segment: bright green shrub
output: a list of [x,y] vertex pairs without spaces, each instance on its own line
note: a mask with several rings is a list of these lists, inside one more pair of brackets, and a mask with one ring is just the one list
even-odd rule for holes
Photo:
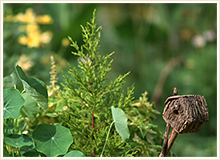
[[60,122],[71,131],[73,138],[73,142],[69,150],[79,150],[87,156],[100,156],[107,136],[110,125],[113,120],[111,110],[112,106],[122,109],[128,115],[130,135],[129,139],[123,141],[117,132],[114,127],[110,131],[110,135],[107,142],[103,156],[157,156],[161,147],[157,146],[162,140],[161,133],[157,126],[152,124],[152,120],[158,112],[154,110],[154,106],[148,102],[145,96],[140,101],[140,106],[132,105],[134,99],[133,95],[134,85],[124,90],[123,86],[125,82],[125,78],[129,73],[123,75],[119,75],[115,80],[109,80],[107,75],[111,69],[112,60],[110,59],[113,53],[101,56],[98,51],[100,46],[101,27],[97,27],[95,21],[95,13],[94,11],[92,20],[85,27],[81,26],[83,34],[82,33],[84,45],[79,46],[69,37],[71,42],[71,46],[75,48],[76,52],[71,52],[78,57],[78,68],[69,65],[70,69],[69,70],[68,75],[64,74],[65,82],[63,85],[63,89],[59,94],[62,98],[67,108],[59,117]]

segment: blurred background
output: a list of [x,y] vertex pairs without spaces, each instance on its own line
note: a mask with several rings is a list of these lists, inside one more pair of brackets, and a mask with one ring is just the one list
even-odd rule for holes
[[217,156],[217,4],[211,3],[165,3],[161,4],[157,3],[127,4],[115,4],[101,3],[97,4],[51,3],[4,3],[3,8],[3,73],[5,77],[13,71],[16,64],[20,65],[29,77],[35,77],[42,80],[48,85],[50,80],[50,56],[53,55],[56,61],[58,76],[58,85],[62,80],[62,71],[67,72],[69,63],[73,66],[77,66],[77,58],[70,53],[75,50],[69,46],[69,41],[67,37],[69,36],[80,45],[82,43],[82,34],[80,25],[85,25],[92,17],[93,10],[96,9],[96,23],[103,28],[100,43],[100,54],[108,54],[114,51],[112,70],[109,75],[110,80],[115,78],[120,74],[124,74],[129,71],[132,73],[126,78],[125,87],[135,84],[134,96],[138,99],[146,90],[150,101],[155,103],[157,108],[161,112],[154,123],[158,125],[164,133],[166,123],[162,118],[162,114],[166,98],[172,95],[173,88],[177,87],[180,94],[194,94],[203,95],[207,101],[209,112],[209,121],[204,123],[199,133],[182,134],[178,136],[176,141],[173,146],[172,150],[176,156],[201,157],[210,157]]

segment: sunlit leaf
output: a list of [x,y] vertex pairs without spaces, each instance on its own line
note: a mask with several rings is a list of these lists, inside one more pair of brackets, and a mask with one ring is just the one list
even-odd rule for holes
[[121,137],[123,141],[124,141],[130,137],[130,133],[127,125],[127,117],[123,110],[119,109],[121,108],[115,108],[113,105],[111,108],[113,118],[115,122],[115,127],[117,132]]
[[28,93],[24,93],[22,96],[25,100],[24,106],[21,110],[22,115],[24,115],[30,119],[30,120],[34,119],[39,112],[39,108],[36,102]]
[[21,88],[22,84],[21,85],[21,81],[16,72],[15,70],[14,72],[13,72],[9,75],[3,78],[3,87],[4,89],[9,88],[14,88],[15,85],[17,89],[20,88]]
[[4,89],[3,92],[4,103],[3,112],[3,118],[5,119],[11,117],[11,118],[15,118],[15,119],[19,117],[20,115],[20,109],[23,105],[25,102],[22,96],[21,96],[19,91],[15,89]]
[[45,110],[47,109],[48,105],[48,95],[45,83],[35,78],[28,78],[23,71],[22,68],[17,65],[16,67],[16,71],[20,78],[23,84],[24,89],[27,93],[31,95],[34,100]]

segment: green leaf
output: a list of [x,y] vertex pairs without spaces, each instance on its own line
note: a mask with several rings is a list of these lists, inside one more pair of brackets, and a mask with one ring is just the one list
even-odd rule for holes
[[24,146],[20,148],[19,152],[22,157],[39,157],[40,155],[39,151],[38,153],[33,144],[29,146]]
[[22,135],[16,134],[11,134],[9,135],[4,137],[4,139],[5,143],[15,147],[21,147],[27,145],[31,145],[32,143],[31,137],[30,139],[27,135],[23,134]]
[[24,106],[21,110],[21,114],[26,116],[27,117],[31,120],[34,119],[39,112],[39,108],[36,102],[28,93],[24,93],[22,96],[25,100]]
[[19,91],[15,89],[4,89],[3,92],[4,105],[3,110],[3,118],[5,119],[10,117],[15,119],[18,118],[19,118],[20,114],[20,109],[23,105],[25,102],[22,96],[21,96]]
[[74,150],[69,152],[63,157],[86,157],[83,153],[77,150]]
[[115,123],[115,127],[118,134],[121,136],[122,140],[123,141],[124,141],[130,137],[130,133],[127,125],[127,117],[123,110],[119,109],[121,108],[115,108],[113,105],[111,108],[113,118]]
[[[18,88],[21,88],[21,81],[16,72],[17,71],[15,71],[10,74],[10,75],[3,78],[3,87],[4,89],[9,88],[14,88],[15,85],[17,89]],[[20,87],[17,86],[18,84],[19,86]]]
[[36,127],[36,128],[33,132],[32,136],[34,140],[35,144],[36,150],[45,154],[46,156],[51,157],[55,157],[59,155],[63,155],[67,152],[69,147],[73,141],[73,139],[69,129],[66,128],[62,126],[55,126],[47,124],[40,124],[40,125]]
[[45,83],[35,78],[28,78],[23,71],[21,67],[17,65],[16,67],[16,71],[20,78],[23,84],[24,90],[31,95],[34,100],[45,110],[47,109],[48,105],[48,96],[46,87]]

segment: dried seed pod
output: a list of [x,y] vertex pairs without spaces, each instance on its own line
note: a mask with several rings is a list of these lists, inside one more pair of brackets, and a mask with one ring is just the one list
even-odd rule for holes
[[208,121],[209,117],[207,105],[206,101],[204,97],[199,95],[177,95],[169,97],[168,97],[165,102],[166,105],[164,109],[163,116],[164,120],[168,123],[174,128],[177,133],[191,133],[198,132],[201,128],[203,122]]

